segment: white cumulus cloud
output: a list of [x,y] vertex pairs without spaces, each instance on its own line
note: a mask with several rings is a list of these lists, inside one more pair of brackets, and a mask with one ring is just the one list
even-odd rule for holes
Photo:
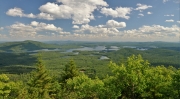
[[[45,40],[46,38],[47,40],[52,39],[50,40],[57,39],[55,40],[61,39],[68,40],[66,39],[83,40],[114,40],[133,41],[150,41],[161,40],[168,41],[166,40],[173,41],[178,41],[179,35],[179,27],[176,25],[170,26],[172,27],[167,27],[159,25],[155,25],[147,26],[149,25],[144,25],[136,29],[122,30],[119,29],[122,28],[126,27],[126,26],[125,22],[118,22],[114,20],[109,20],[105,23],[107,24],[101,25],[93,26],[86,24],[80,26],[74,30],[70,33],[65,31],[64,32],[62,28],[54,26],[53,24],[48,24],[41,22],[33,21],[29,24],[17,23],[11,25],[6,29],[9,29],[10,34],[8,34],[12,37],[21,38],[26,38],[30,39],[33,38]],[[1,34],[1,38],[6,37]],[[73,27],[77,27],[75,24]]]
[[35,18],[48,20],[63,19],[71,19],[74,21],[71,23],[76,24],[84,24],[88,23],[92,20],[95,19],[93,13],[94,11],[99,9],[103,7],[107,7],[109,5],[103,0],[57,0],[57,2],[55,3],[48,2],[45,4],[39,7],[40,13],[36,15],[32,14],[33,13],[27,14],[25,14],[21,8],[17,8],[9,9],[6,13],[7,15],[12,16],[26,17],[31,18]]
[[32,26],[23,24],[24,23],[18,23],[14,24],[10,26],[9,27],[10,36],[25,37],[34,37],[36,35],[36,31]]
[[165,20],[165,22],[174,22],[174,20],[172,19],[168,20]]
[[152,12],[147,12],[147,14],[152,14]]
[[113,37],[117,36],[121,34],[118,29],[120,28],[124,28],[126,27],[126,23],[124,22],[118,22],[114,20],[108,20],[105,25],[91,26],[87,24],[86,25],[82,25],[79,29],[74,30],[74,33],[77,38],[77,36],[82,37],[86,37],[95,38],[104,37],[102,38],[106,37],[108,38],[109,37]]
[[[171,26],[173,27],[166,27],[159,25],[151,25],[153,26],[144,25],[138,28],[139,29],[122,30],[124,31],[118,30],[118,29],[114,27],[110,28],[107,28],[103,27],[107,25],[108,24],[104,25],[95,26],[91,26],[87,24],[86,25],[82,25],[79,29],[74,30],[74,32],[73,36],[75,36],[77,38],[83,38],[100,39],[108,39],[119,40],[140,41],[153,41],[160,40],[165,41],[170,40],[168,41],[178,40],[179,34],[179,27],[176,25]],[[115,26],[117,25],[112,25]],[[112,37],[114,38],[111,38]]]
[[38,26],[39,22],[33,21],[31,23],[32,26]]
[[30,24],[17,23],[13,24],[8,27],[9,28],[10,36],[15,37],[36,37],[41,34],[38,33],[44,33],[42,34],[45,35],[47,34],[44,34],[46,32],[52,32],[57,34],[61,34],[65,35],[65,34],[69,35],[71,33],[67,32],[64,32],[62,28],[54,26],[54,24],[48,24],[41,22],[32,21]]
[[126,23],[124,22],[118,22],[114,20],[108,20],[106,23],[106,25],[102,27],[113,28],[125,28],[126,27]]
[[139,10],[141,13],[144,9],[145,10],[153,7],[151,5],[147,5],[138,3],[137,6],[138,7],[134,10]]
[[23,15],[23,10],[19,8],[18,8],[14,7],[16,8],[10,9],[6,12],[7,15],[14,16],[18,16],[22,17]]
[[38,19],[42,19],[51,20],[55,20],[55,19],[52,15],[47,13],[41,12],[40,14],[36,15]]
[[108,36],[106,37],[110,36],[114,36],[118,35],[119,32],[120,31],[115,28],[105,28],[97,26],[91,26],[87,24],[86,25],[82,25],[80,29],[74,31],[74,33],[79,35],[80,36],[87,35],[85,36],[97,37]]
[[92,21],[94,18],[93,12],[97,9],[99,9],[99,8],[104,6],[108,6],[108,5],[105,1],[101,0],[88,0],[84,1],[80,0],[57,0],[57,2],[61,3],[60,5],[55,3],[51,3],[49,2],[46,4],[41,6],[39,9],[41,12],[48,14],[53,18],[58,19],[71,19],[74,21],[71,23],[76,24],[82,24],[89,23],[91,19]]
[[52,16],[55,18],[66,19],[70,19],[71,17],[71,15],[73,11],[73,9],[67,5],[59,5],[55,3],[51,3],[49,2],[39,7],[39,9],[42,13],[51,15]]
[[119,17],[120,18],[128,19],[131,17],[127,15],[130,14],[132,10],[132,8],[128,7],[118,7],[114,9],[110,8],[103,8],[101,9],[101,13],[107,16],[111,16],[115,18]]
[[144,16],[144,14],[140,13],[141,14],[137,14],[140,16]]
[[32,18],[36,18],[37,17],[33,14],[32,13],[28,14],[24,14],[22,9],[20,8],[15,7],[15,8],[10,9],[5,13],[10,16],[15,16],[13,17],[17,16],[22,17]]
[[159,40],[157,41],[162,40],[166,41],[169,40],[178,40],[179,34],[179,27],[176,25],[171,26],[173,27],[166,27],[159,25],[155,25],[149,26],[145,25],[137,29],[127,30],[124,31],[124,36],[122,37],[129,39],[131,38],[135,40],[139,39],[147,41],[145,40]]
[[78,29],[80,27],[77,25],[73,25],[74,30],[75,29]]
[[22,17],[33,18],[43,19],[50,20],[54,20],[55,18],[49,14],[41,12],[41,13],[37,15],[31,14],[33,13],[27,14],[25,14],[21,8],[20,8],[14,7],[16,8],[9,9],[6,13],[7,15],[15,17],[16,16]]
[[168,15],[163,15],[166,16],[174,16],[174,14],[166,14]]

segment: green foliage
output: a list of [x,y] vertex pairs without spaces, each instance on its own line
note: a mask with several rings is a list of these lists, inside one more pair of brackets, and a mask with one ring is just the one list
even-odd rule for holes
[[116,64],[112,62],[110,63],[110,67],[112,71],[113,75],[105,79],[105,83],[108,89],[106,89],[108,94],[110,90],[111,96],[110,98],[118,98],[116,97],[122,98],[126,98],[137,99],[141,97],[141,93],[143,92],[146,87],[145,78],[145,73],[148,68],[149,68],[149,64],[148,62],[143,60],[141,56],[139,55],[137,56],[133,55],[130,57],[128,57],[128,59],[126,63],[119,66]]
[[[14,66],[19,65],[23,66],[21,65],[26,66],[30,66],[34,65],[35,61],[36,61],[36,57],[32,56],[28,56],[30,55],[27,53],[0,53],[0,68],[2,68],[6,66]],[[9,61],[10,60],[12,61]]]
[[49,49],[56,48],[60,48],[60,46],[51,44],[47,44],[35,41],[27,40],[26,41],[20,42],[8,42],[0,44],[0,49],[5,52],[11,52],[20,53],[28,51],[38,50],[42,49],[51,48]]
[[175,91],[175,98],[178,98],[176,99],[180,98],[180,69],[178,70],[177,70],[173,76],[173,81],[172,85]]
[[171,86],[172,80],[172,75],[174,72],[170,69],[167,68],[163,66],[159,66],[155,67],[152,67],[147,70],[146,73],[145,78],[146,76],[146,84],[147,86],[145,90],[144,91],[143,97],[145,97],[149,99],[164,99],[168,97],[171,97],[172,93],[173,88],[172,90]]
[[49,96],[50,88],[52,83],[51,82],[51,78],[48,74],[47,70],[46,70],[44,65],[43,64],[41,59],[39,57],[37,64],[36,72],[35,70],[32,74],[32,77],[28,84],[29,88],[28,86],[28,93],[30,94],[30,98],[33,99],[37,98],[42,99],[50,98]]
[[5,74],[1,74],[0,77],[0,94],[1,98],[6,99],[4,98],[8,97],[12,90],[13,90],[15,83],[10,81],[9,79]]
[[67,89],[69,93],[69,95],[68,96],[72,98],[72,97],[76,99],[78,98],[79,99],[97,99],[101,97],[104,87],[104,83],[100,80],[97,78],[93,80],[87,76],[83,74],[80,75],[72,78],[73,79],[68,79],[67,82]]
[[60,80],[64,83],[67,81],[65,80],[78,76],[79,74],[79,70],[77,69],[75,64],[73,60],[69,60],[71,61],[67,64],[65,66],[64,73],[63,71],[61,78],[62,76],[62,80]]
[[[74,42],[69,41],[59,42],[58,41],[50,42],[51,44],[45,44],[40,42],[32,41],[27,40],[29,41],[17,42],[12,42],[4,43],[0,44],[0,50],[8,51],[8,53],[2,52],[4,53],[0,53],[0,73],[19,74],[28,73],[34,69],[34,64],[36,60],[36,52],[30,52],[24,53],[17,51],[13,52],[8,49],[15,49],[15,47],[17,47],[23,51],[38,50],[46,48],[51,49],[59,48],[60,51],[43,51],[42,53],[43,57],[42,58],[44,63],[46,67],[49,71],[50,75],[60,75],[63,70],[64,66],[68,61],[68,60],[73,58],[76,63],[79,70],[84,70],[87,75],[92,78],[96,76],[97,76],[101,79],[103,79],[104,78],[106,74],[110,74],[111,73],[108,67],[109,60],[100,60],[99,58],[102,56],[106,56],[108,57],[114,62],[118,65],[122,64],[122,63],[126,62],[126,57],[128,57],[133,54],[136,55],[140,54],[154,66],[162,65],[167,66],[171,65],[179,69],[180,63],[179,64],[180,53],[176,48],[178,49],[179,43],[156,42],[94,42]],[[88,47],[106,46],[107,48],[111,48],[111,46],[116,46],[120,48],[120,50],[116,51],[75,51],[68,53],[64,52],[64,53],[61,51],[65,51],[69,49],[80,48],[85,46]],[[149,48],[149,50],[142,51],[138,50],[135,48],[124,48],[124,46],[129,46],[129,47],[133,46],[139,48]],[[6,45],[6,49],[2,49],[5,47]],[[78,52],[78,54],[74,53]],[[53,45],[56,44],[55,46]]]
[[167,67],[169,66],[173,66],[177,68],[179,68],[180,66],[180,61],[179,63],[180,55],[180,51],[171,50],[167,49],[157,48],[152,48],[148,50],[142,51],[130,48],[123,48],[117,51],[107,53],[107,55],[112,61],[117,63],[118,65],[125,62],[126,61],[126,57],[128,57],[132,55],[132,54],[137,55],[139,54],[142,55],[143,58],[147,60],[151,63],[151,65],[157,66],[159,65],[163,65]]
[[[174,98],[176,99],[178,96],[178,83],[179,85],[178,76],[178,70],[175,74],[176,69],[172,67],[169,67],[167,68],[163,66],[160,66],[152,67],[148,61],[144,61],[140,55],[134,56],[136,55],[132,55],[130,58],[129,56],[126,63],[121,65],[120,66],[112,62],[110,63],[110,67],[112,71],[113,75],[111,76],[107,76],[107,77],[104,81],[106,91],[104,96],[108,97],[109,98],[131,99],[143,99],[141,98],[150,99],[170,99]],[[175,92],[173,87],[172,89],[172,81],[174,81],[174,87],[176,87],[176,91]],[[176,95],[173,94],[177,93],[176,94]]]
[[[42,59],[38,58],[37,66],[35,69],[32,65],[36,59],[35,55],[29,55],[29,53],[0,53],[0,72],[5,73],[10,73],[4,76],[4,74],[0,75],[0,94],[2,98],[14,99],[15,97],[18,99],[82,99],[151,99],[180,99],[180,70],[176,70],[179,66],[179,59],[180,54],[176,48],[169,48],[169,45],[164,43],[158,43],[155,45],[168,47],[166,48],[160,48],[152,49],[145,51],[139,51],[135,49],[123,48],[118,51],[108,52],[104,51],[77,51],[69,53],[61,53],[60,51],[46,52],[40,53],[43,55]],[[22,46],[17,44],[13,46],[11,44],[6,46],[11,51],[25,50],[25,48],[32,49],[36,49],[45,48],[37,42],[25,41]],[[94,47],[100,44],[106,44],[109,49],[111,45],[117,45],[121,46],[128,45],[132,45],[141,47],[141,44],[148,44],[145,46],[150,46],[154,44],[150,43],[115,43],[107,44],[102,42],[97,44],[93,43],[80,43],[84,46],[89,46]],[[75,47],[79,47],[79,45],[72,42],[72,45],[63,45],[63,51],[67,48]],[[101,60],[98,58],[102,56],[107,56],[114,62],[110,62],[109,67],[108,66],[109,60]],[[166,67],[170,65],[176,66],[176,68],[170,67]],[[4,47],[0,45],[2,52]],[[146,61],[143,59],[147,59],[151,62]],[[176,44],[172,45],[172,46],[176,47]],[[35,71],[28,73],[34,69]],[[74,53],[78,52],[78,55]],[[74,60],[68,60],[73,58]],[[46,67],[49,71],[48,73]],[[153,65],[152,67],[150,63]],[[164,64],[164,66],[160,65]],[[142,59],[141,54],[143,57]]]

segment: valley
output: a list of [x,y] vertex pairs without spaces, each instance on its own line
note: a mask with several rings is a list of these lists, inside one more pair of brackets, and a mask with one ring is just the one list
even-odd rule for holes
[[27,73],[34,69],[34,66],[37,60],[38,53],[39,54],[41,54],[45,65],[48,69],[50,71],[52,71],[53,75],[59,75],[67,62],[72,59],[75,61],[79,69],[90,70],[96,71],[96,75],[100,77],[105,74],[108,74],[108,69],[109,69],[108,65],[110,61],[112,61],[116,63],[121,64],[125,62],[126,58],[132,55],[136,55],[141,54],[144,59],[149,61],[152,65],[157,66],[155,65],[173,66],[177,68],[179,68],[180,64],[179,60],[180,58],[180,52],[179,43],[154,42],[90,42],[66,41],[42,42],[32,41],[26,40],[28,41],[16,42],[11,42],[1,43],[0,46],[0,51],[1,49],[0,56],[0,68],[1,68],[0,72],[3,73],[16,74],[20,74]]
[[[1,84],[3,88],[9,88],[2,92],[8,91],[7,95],[8,99],[14,99],[15,96],[17,99],[21,99],[25,97],[29,99],[34,98],[38,98],[52,97],[48,99],[54,99],[55,96],[58,99],[64,98],[67,99],[74,99],[74,97],[82,99],[90,97],[101,99],[112,99],[126,95],[127,99],[131,99],[132,95],[136,95],[141,94],[141,96],[135,96],[141,99],[148,99],[152,97],[156,97],[158,99],[170,97],[173,99],[179,98],[177,93],[179,89],[174,88],[179,84],[173,82],[178,81],[180,64],[179,60],[180,58],[180,50],[179,43],[155,42],[77,42],[75,41],[47,42],[29,41],[0,43],[0,74]],[[40,94],[42,90],[47,90],[48,94],[45,96],[36,96],[36,92],[31,94],[31,91],[36,91]],[[151,90],[156,90],[155,94],[159,94],[162,96],[153,96],[154,91]],[[129,89],[136,89],[129,92]],[[136,84],[136,88],[132,87]],[[0,97],[4,97],[3,93]],[[170,94],[169,97],[165,95]],[[128,93],[124,93],[125,90]],[[119,95],[120,92],[123,95]],[[122,91],[119,92],[120,88]],[[78,95],[83,94],[85,95]]]

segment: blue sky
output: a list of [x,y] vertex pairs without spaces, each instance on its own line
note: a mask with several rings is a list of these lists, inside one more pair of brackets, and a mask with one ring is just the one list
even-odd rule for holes
[[180,12],[179,4],[180,0],[0,0],[0,41],[29,40],[42,40],[46,41],[51,40],[67,40],[90,41],[168,41],[179,42],[179,27],[180,23],[179,18],[179,10]]

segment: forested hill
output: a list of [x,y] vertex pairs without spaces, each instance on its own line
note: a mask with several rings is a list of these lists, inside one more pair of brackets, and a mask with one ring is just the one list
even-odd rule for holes
[[[54,42],[49,42],[52,44],[47,44],[35,41],[27,41],[19,42],[9,42],[0,44],[0,67],[0,99],[180,99],[180,64],[179,60],[180,58],[179,43],[153,42],[112,42],[108,43],[104,42],[65,42],[56,42],[53,46]],[[84,50],[72,50],[74,49],[86,49]],[[47,51],[40,49],[48,49]],[[34,50],[42,50],[39,52]],[[104,59],[100,57],[105,57]]]
[[47,44],[40,42],[36,41],[26,40],[27,41],[12,42],[1,43],[0,46],[0,51],[5,52],[19,52],[30,51],[44,49],[52,49],[59,48],[60,46],[52,44]]

